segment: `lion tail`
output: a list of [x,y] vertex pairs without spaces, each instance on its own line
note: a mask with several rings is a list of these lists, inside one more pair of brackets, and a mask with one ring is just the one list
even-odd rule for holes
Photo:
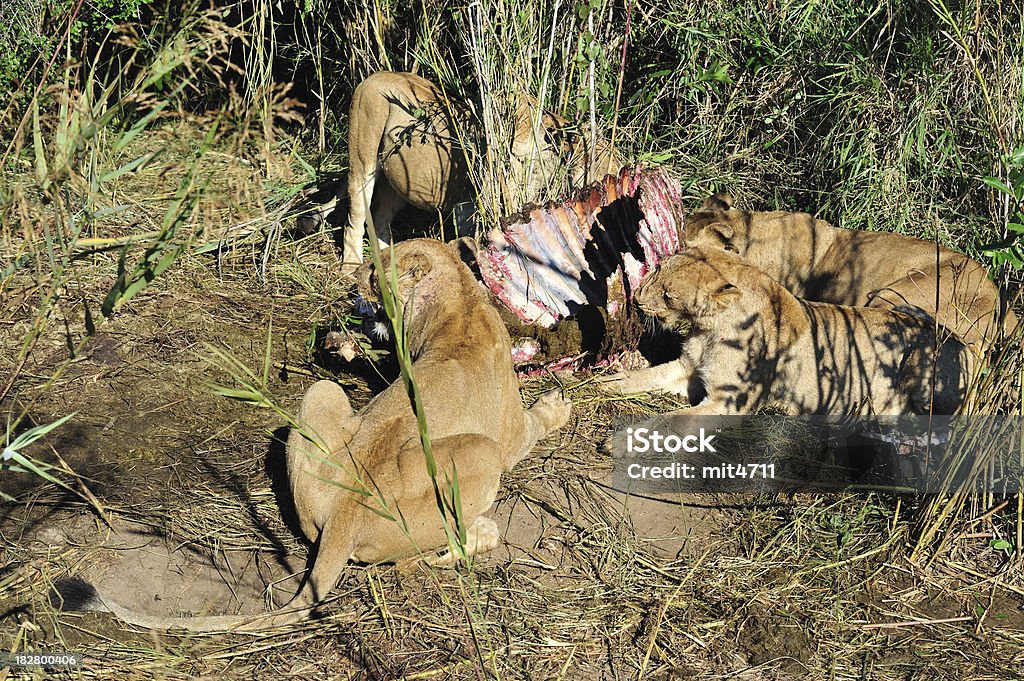
[[56,609],[64,611],[104,612],[112,614],[125,623],[149,629],[170,631],[181,630],[196,633],[241,633],[254,634],[300,622],[308,618],[316,605],[303,600],[301,605],[293,606],[289,604],[270,612],[253,615],[225,615],[176,617],[147,615],[123,606],[107,595],[103,594],[87,581],[76,577],[56,582],[50,594],[50,603]]

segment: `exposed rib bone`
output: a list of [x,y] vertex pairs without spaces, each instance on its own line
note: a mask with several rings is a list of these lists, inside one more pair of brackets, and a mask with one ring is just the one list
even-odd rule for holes
[[490,291],[522,321],[550,328],[586,304],[607,307],[612,317],[630,297],[644,276],[664,258],[679,251],[678,229],[682,224],[680,185],[662,170],[628,166],[583,190],[573,199],[530,209],[487,236],[477,256],[483,281]]

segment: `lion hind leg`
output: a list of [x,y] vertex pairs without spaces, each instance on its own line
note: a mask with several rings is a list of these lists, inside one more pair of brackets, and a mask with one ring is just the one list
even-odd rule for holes
[[349,211],[348,220],[344,234],[343,247],[344,271],[354,270],[363,260],[363,241],[366,229],[365,225],[367,213],[373,198],[377,177],[382,173],[372,165],[368,172],[357,170],[357,164],[353,161],[348,184],[349,200]]
[[344,390],[332,381],[320,380],[307,390],[289,435],[286,450],[287,469],[295,507],[303,533],[312,541],[317,541],[322,528],[331,516],[334,497],[333,488],[326,489],[317,479],[333,479],[337,474],[335,457],[343,454],[362,420],[354,411]]
[[344,390],[334,382],[321,379],[308,389],[304,396],[294,425],[290,434],[288,446],[289,450],[308,449],[308,446],[299,446],[301,442],[307,442],[317,449],[320,457],[337,450],[347,442],[358,427],[361,419],[356,415]]
[[[979,356],[997,340],[1000,330],[998,323],[1002,307],[998,289],[988,278],[985,270],[976,264],[966,268],[947,263],[938,269],[938,275],[944,285],[939,291],[942,295],[936,300],[938,282],[933,274],[916,271],[879,289],[870,292],[867,302],[869,307],[918,308],[963,340]],[[1007,328],[1006,321],[1007,317],[1003,317],[1003,329]]]
[[343,273],[351,273],[363,260],[362,244],[365,233],[366,215],[373,201],[376,186],[383,175],[379,154],[387,123],[387,117],[381,118],[377,114],[380,96],[365,80],[354,92],[349,114],[349,175],[348,180],[349,210],[348,223],[345,230],[343,249]]
[[[350,204],[349,221],[345,233],[343,250],[344,264],[343,271],[348,272],[354,270],[363,260],[363,240],[369,223],[376,236],[379,248],[384,249],[391,245],[391,224],[395,217],[407,204],[406,200],[395,190],[388,180],[383,169],[377,169],[373,175],[359,186],[350,189]],[[367,207],[372,220],[367,224]]]
[[383,249],[391,245],[392,238],[390,225],[399,212],[407,205],[407,201],[398,193],[387,179],[386,173],[382,173],[378,183],[374,203],[371,209],[373,227],[377,237],[379,247]]

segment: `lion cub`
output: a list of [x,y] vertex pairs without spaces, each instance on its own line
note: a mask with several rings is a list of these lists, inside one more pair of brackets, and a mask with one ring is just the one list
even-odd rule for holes
[[[469,108],[464,102],[452,101],[438,85],[411,73],[384,72],[371,73],[354,91],[349,116],[349,216],[344,235],[344,273],[351,273],[362,261],[367,207],[382,248],[391,242],[390,223],[405,205],[446,215],[460,205],[475,201],[477,194],[466,150],[482,144],[482,137],[471,130]],[[511,144],[507,152],[511,174],[506,189],[515,197],[536,200],[556,178],[567,178],[575,187],[619,169],[621,162],[607,142],[598,139],[592,155],[584,137],[573,134],[568,121],[552,112],[540,110],[535,99],[524,95],[516,98]],[[323,207],[324,215],[333,208],[333,203]]]
[[[153,617],[133,612],[93,591],[83,608],[113,612],[124,621],[144,627],[209,632],[223,631],[256,632],[305,619],[331,591],[348,562],[389,562],[414,558],[448,543],[414,414],[405,385],[399,379],[356,412],[343,389],[332,381],[320,380],[307,390],[287,443],[287,474],[302,532],[316,547],[311,571],[299,593],[283,609],[259,615],[192,617]],[[495,500],[502,474],[528,455],[539,439],[566,424],[572,406],[555,391],[544,394],[530,409],[524,409],[511,357],[511,340],[498,315],[468,268],[449,246],[429,238],[402,242],[382,254],[387,273],[395,262],[399,300],[413,360],[413,372],[419,390],[437,468],[436,483],[444,495],[457,474],[461,516],[466,530],[464,548],[470,554],[491,550],[499,541],[497,524],[483,515]],[[387,280],[365,267],[360,293],[373,304]],[[436,564],[452,562],[449,554],[427,561]]]
[[804,213],[783,212],[752,212],[733,209],[729,195],[716,195],[705,201],[702,210],[688,217],[681,238],[687,247],[703,246],[736,252],[773,277],[795,295],[803,299],[837,304],[887,308],[918,307],[958,336],[980,356],[1001,336],[1009,337],[1018,324],[1015,314],[1009,308],[1001,315],[1000,291],[989,279],[985,267],[970,258],[933,243],[895,233],[842,229]]
[[687,322],[691,329],[680,359],[631,376],[687,396],[695,406],[685,410],[687,414],[750,414],[772,404],[798,414],[842,415],[860,413],[883,415],[922,413],[953,414],[961,406],[971,372],[971,356],[962,343],[952,337],[941,340],[937,354],[933,322],[923,315],[882,308],[859,308],[801,301],[764,272],[734,253],[712,249],[693,248],[664,262],[639,288],[636,298],[641,309],[672,330]]

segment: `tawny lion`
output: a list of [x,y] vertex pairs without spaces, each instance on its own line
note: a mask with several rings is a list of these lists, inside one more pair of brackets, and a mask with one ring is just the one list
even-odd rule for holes
[[1000,293],[981,264],[964,255],[929,242],[899,234],[838,228],[804,213],[743,211],[732,208],[730,196],[718,195],[706,201],[702,210],[687,218],[682,238],[687,247],[703,246],[736,252],[777,280],[800,299],[838,304],[889,308],[916,307],[935,318],[941,326],[957,334],[979,356],[1000,340],[1011,336],[1018,323],[1016,315],[1001,302]]
[[[303,586],[290,603],[276,611],[258,615],[182,617],[153,617],[131,611],[93,590],[78,608],[112,612],[124,621],[144,627],[209,632],[257,632],[306,619],[331,590],[349,561],[376,563],[412,558],[447,544],[414,413],[402,381],[392,384],[358,412],[353,410],[344,391],[332,381],[319,381],[307,391],[287,444],[287,466],[290,485],[302,531],[315,546],[315,561]],[[530,408],[524,410],[512,364],[510,337],[467,266],[443,242],[416,238],[383,252],[385,275],[380,275],[364,265],[359,292],[370,302],[378,301],[393,259],[397,270],[397,290],[413,359],[412,371],[418,386],[438,471],[436,478],[442,488],[457,475],[468,554],[491,550],[500,540],[495,522],[483,516],[496,498],[501,474],[529,454],[538,439],[566,424],[571,405],[555,392],[544,395]],[[450,553],[428,562],[451,562]]]
[[[382,249],[391,243],[391,222],[406,204],[447,216],[458,206],[474,202],[480,192],[474,183],[467,157],[467,148],[481,148],[480,137],[468,123],[470,117],[463,103],[449,99],[437,85],[411,73],[376,72],[363,81],[354,92],[349,115],[349,215],[344,237],[343,272],[350,273],[362,262],[367,206]],[[565,176],[576,187],[620,167],[617,157],[602,139],[596,145],[592,164],[585,137],[569,133],[567,120],[539,108],[533,98],[521,97],[515,102],[515,124],[509,156],[510,183],[520,186],[507,188],[510,196],[520,194],[527,200],[536,200],[559,175]]]
[[635,296],[640,308],[670,330],[685,324],[688,328],[680,359],[637,372],[607,378],[625,392],[658,389],[687,396],[693,406],[677,413],[722,415],[752,414],[769,405],[796,414],[849,415],[953,414],[961,407],[973,369],[973,356],[955,336],[935,336],[934,322],[918,310],[858,307],[800,301],[773,278],[735,253],[699,246],[665,260],[643,283]]

